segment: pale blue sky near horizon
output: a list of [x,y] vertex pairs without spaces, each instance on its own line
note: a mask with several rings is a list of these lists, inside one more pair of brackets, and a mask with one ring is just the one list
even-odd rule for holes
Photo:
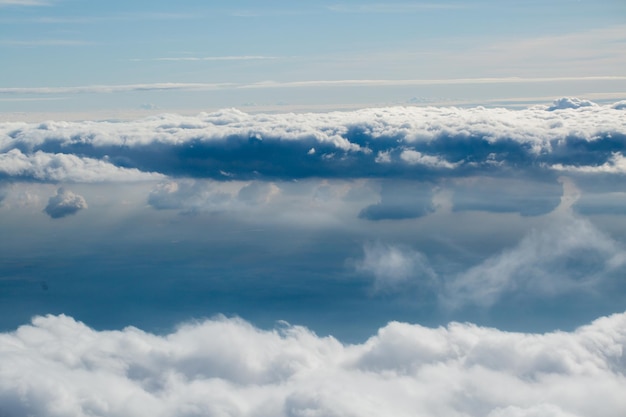
[[442,2],[265,2],[237,1],[225,3],[195,1],[171,2],[162,1],[92,2],[73,0],[0,0],[0,55],[5,65],[0,66],[0,112],[92,111],[113,110],[197,110],[226,107],[350,106],[355,107],[403,104],[507,101],[541,101],[566,95],[577,95],[596,100],[625,98],[626,87],[624,50],[626,43],[626,4],[616,0],[591,2],[567,0],[543,2],[452,1]]

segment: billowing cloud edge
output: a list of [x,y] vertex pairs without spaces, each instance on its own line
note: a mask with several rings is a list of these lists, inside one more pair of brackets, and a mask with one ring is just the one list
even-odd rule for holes
[[220,317],[181,325],[172,334],[156,335],[131,327],[118,331],[97,331],[66,315],[35,317],[30,324],[0,335],[0,410],[4,415],[73,416],[187,416],[208,415],[251,416],[417,416],[583,416],[599,414],[610,417],[621,416],[626,405],[623,393],[626,386],[626,312],[604,317],[570,332],[558,331],[542,334],[508,332],[467,323],[453,323],[435,329],[397,321],[388,324],[363,343],[345,344],[330,336],[320,337],[303,327],[279,323],[275,329],[262,330],[240,319]]
[[[55,180],[54,174],[34,169],[15,170],[16,160],[41,158],[41,153],[59,158],[81,158],[84,162],[66,174],[75,181],[91,181],[90,176],[102,176],[100,162],[122,170],[135,170],[143,174],[228,180],[272,180],[319,177],[324,178],[417,178],[434,180],[472,175],[519,177],[541,175],[553,181],[564,172],[579,175],[625,175],[626,125],[622,103],[599,105],[583,99],[562,98],[550,106],[535,106],[520,110],[500,108],[416,107],[373,108],[347,112],[263,114],[249,114],[233,109],[190,116],[168,114],[130,121],[102,121],[25,123],[17,122],[0,123],[0,171],[9,176],[28,176],[36,180]],[[126,171],[118,177],[132,176]]]
[[50,153],[39,151],[32,153],[23,153],[18,149],[13,149],[0,155],[0,180],[4,176],[13,179],[29,179],[47,182],[79,182],[83,183],[104,182],[124,182],[155,181],[165,178],[162,174],[151,172],[143,172],[134,168],[125,168],[113,165],[105,159],[97,159],[62,153]]

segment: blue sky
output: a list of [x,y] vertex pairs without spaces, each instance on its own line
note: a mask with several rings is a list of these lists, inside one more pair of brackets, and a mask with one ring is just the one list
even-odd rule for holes
[[623,1],[305,2],[220,2],[0,0],[0,416],[196,417],[200,416],[285,417],[337,416],[539,417],[623,416],[626,405],[626,85],[626,6]]
[[[95,2],[53,0],[49,1],[5,1],[0,4],[1,19],[0,48],[5,64],[0,70],[0,111],[27,111],[130,110],[150,109],[195,111],[229,106],[266,108],[307,106],[330,107],[439,102],[482,102],[512,99],[543,100],[547,97],[573,95],[605,100],[624,88],[625,5],[618,1],[495,2],[491,1],[370,3],[358,2],[230,2],[226,3],[188,2]],[[125,92],[93,94],[110,86],[135,86]],[[63,87],[85,87],[102,86],[85,92],[45,90]],[[171,91],[160,91],[155,84],[182,83]],[[350,86],[345,80],[374,80],[368,85]],[[335,81],[333,85],[321,85],[316,81]],[[522,78],[525,82],[510,82],[509,78]]]

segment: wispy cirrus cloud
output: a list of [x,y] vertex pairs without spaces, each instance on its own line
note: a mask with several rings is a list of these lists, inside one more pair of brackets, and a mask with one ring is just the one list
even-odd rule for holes
[[102,85],[75,86],[65,87],[16,87],[0,88],[0,94],[89,94],[112,93],[139,91],[162,91],[167,90],[198,91],[232,87],[236,84],[229,83],[151,83],[149,84]]
[[[57,94],[80,93],[103,93],[137,91],[160,91],[165,90],[198,91],[220,89],[257,89],[292,88],[347,87],[381,87],[404,86],[453,85],[506,84],[523,84],[580,81],[626,81],[626,76],[583,76],[581,77],[529,77],[458,78],[444,79],[353,79],[331,80],[277,81],[262,81],[250,83],[190,83],[176,82],[108,85],[96,85],[57,87],[0,87],[0,94]],[[185,61],[205,60],[210,61],[265,60],[278,59],[278,57],[262,56],[225,56],[226,57],[186,58],[156,58],[160,60]]]
[[61,39],[46,39],[24,40],[10,40],[4,39],[0,41],[0,45],[6,46],[23,47],[37,47],[60,46],[58,47],[67,46],[81,46],[92,45],[95,43],[81,40]]
[[274,56],[252,55],[242,55],[238,56],[216,56],[194,57],[167,57],[157,58],[151,59],[154,61],[216,61],[244,61],[267,60],[273,60],[279,58]]
[[386,13],[394,14],[403,13],[412,13],[423,12],[431,10],[446,10],[463,9],[468,7],[467,5],[455,3],[444,3],[412,2],[414,3],[376,3],[354,4],[347,4],[343,3],[327,6],[327,9],[333,12],[346,13],[377,13],[375,14]]
[[0,7],[7,6],[47,6],[52,4],[52,1],[42,0],[0,0]]

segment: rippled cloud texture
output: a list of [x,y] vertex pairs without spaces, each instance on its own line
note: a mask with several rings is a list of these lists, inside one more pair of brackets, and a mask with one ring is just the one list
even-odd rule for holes
[[0,334],[0,350],[3,360],[0,369],[0,411],[3,415],[72,416],[275,416],[414,416],[565,417],[597,415],[621,417],[626,406],[626,362],[622,353],[626,347],[626,314],[615,314],[572,331],[541,334],[513,333],[456,322],[436,329],[392,321],[363,343],[347,345],[331,337],[319,337],[303,327],[284,325],[275,330],[260,330],[241,320],[220,318],[184,325],[171,334],[159,336],[130,327],[120,331],[96,331],[67,316],[38,317],[15,332]]

